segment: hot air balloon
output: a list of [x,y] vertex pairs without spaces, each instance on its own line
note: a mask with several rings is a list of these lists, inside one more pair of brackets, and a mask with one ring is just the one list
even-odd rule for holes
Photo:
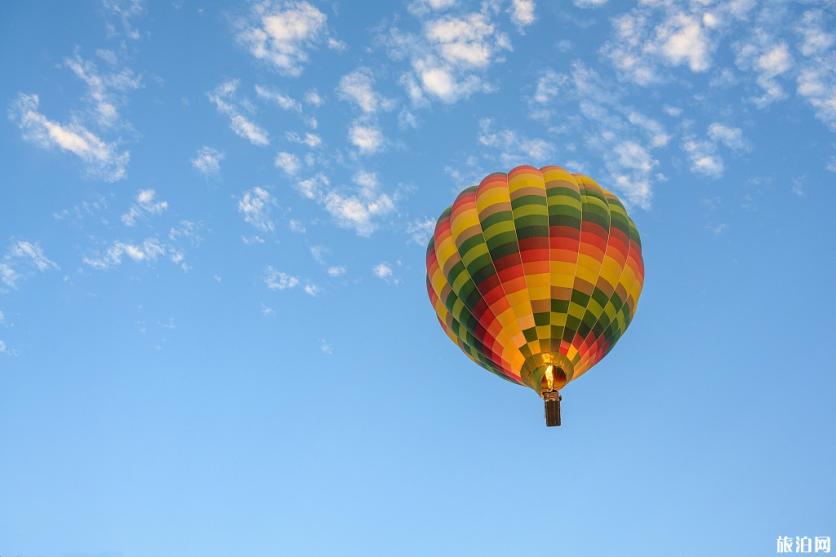
[[643,284],[644,271],[639,232],[619,199],[587,176],[555,166],[542,167],[518,166],[507,174],[495,172],[461,193],[439,218],[426,253],[428,295],[444,332],[476,364],[508,381],[530,387],[544,399],[547,426],[560,425],[560,391],[606,356],[627,328],[634,316]]

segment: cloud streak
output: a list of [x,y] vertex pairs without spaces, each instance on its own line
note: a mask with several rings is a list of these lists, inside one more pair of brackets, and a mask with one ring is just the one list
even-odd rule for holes
[[20,93],[9,109],[9,117],[20,129],[24,139],[43,149],[55,148],[73,154],[81,160],[88,175],[109,182],[117,182],[125,177],[130,155],[128,151],[120,151],[116,144],[106,142],[78,122],[63,124],[50,119],[39,111],[39,98],[37,94],[26,94]]

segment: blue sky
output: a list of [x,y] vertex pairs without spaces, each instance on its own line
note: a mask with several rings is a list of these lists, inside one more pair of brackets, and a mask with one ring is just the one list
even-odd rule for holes
[[[102,3],[4,3],[0,10],[0,98],[5,108],[0,137],[0,555],[30,557],[349,555],[770,555],[777,536],[835,536],[836,512],[833,314],[836,309],[832,209],[836,204],[836,41],[833,2],[579,1],[570,2],[415,0],[406,4],[330,2],[197,3],[106,0]],[[624,199],[642,235],[647,279],[636,317],[615,351],[564,393],[564,427],[546,430],[536,394],[497,379],[472,364],[442,333],[424,291],[424,248],[435,219],[461,189],[489,173],[522,164],[557,164],[588,173]]]

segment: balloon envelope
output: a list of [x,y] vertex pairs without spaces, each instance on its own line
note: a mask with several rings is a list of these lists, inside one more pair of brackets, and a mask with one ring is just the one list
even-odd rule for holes
[[427,285],[429,297],[444,331],[471,359],[484,368],[509,381],[530,386],[540,394],[559,389],[591,368],[611,350],[633,319],[642,288],[644,272],[639,233],[620,200],[589,177],[554,166],[543,167],[519,166],[507,173],[489,174],[479,185],[465,189],[441,215],[427,249]]

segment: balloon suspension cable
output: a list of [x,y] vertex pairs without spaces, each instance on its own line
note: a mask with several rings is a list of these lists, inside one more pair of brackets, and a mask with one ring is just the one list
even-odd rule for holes
[[545,413],[546,423],[547,427],[560,426],[561,424],[560,405],[561,397],[558,390],[543,391],[543,396],[545,407]]

